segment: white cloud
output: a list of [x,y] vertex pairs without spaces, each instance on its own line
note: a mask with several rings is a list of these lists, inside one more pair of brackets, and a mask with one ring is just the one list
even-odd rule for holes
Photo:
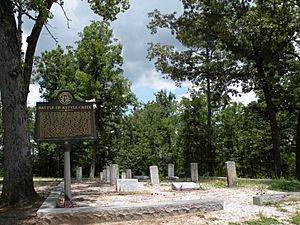
[[35,107],[36,106],[36,102],[42,101],[41,100],[40,96],[41,94],[39,92],[39,86],[36,84],[30,84],[30,88],[29,86],[30,91],[28,95],[27,104],[27,105],[31,107]]

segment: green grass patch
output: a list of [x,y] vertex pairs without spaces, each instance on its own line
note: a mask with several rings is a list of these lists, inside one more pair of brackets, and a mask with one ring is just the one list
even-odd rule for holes
[[273,182],[269,185],[268,189],[279,191],[283,191],[296,192],[300,192],[300,184],[299,182],[289,181],[281,180],[283,181],[279,181]]
[[300,213],[299,212],[294,216],[292,217],[290,223],[298,225],[300,225]]

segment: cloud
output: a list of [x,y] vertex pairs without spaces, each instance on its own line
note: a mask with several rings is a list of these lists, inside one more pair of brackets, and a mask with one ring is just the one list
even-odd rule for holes
[[41,94],[39,92],[39,86],[35,84],[30,84],[30,93],[29,91],[27,102],[28,102],[27,105],[31,107],[35,107],[36,106],[36,102],[42,101],[40,97]]

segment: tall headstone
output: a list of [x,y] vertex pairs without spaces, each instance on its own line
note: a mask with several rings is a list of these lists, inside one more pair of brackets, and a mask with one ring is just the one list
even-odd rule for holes
[[190,164],[191,174],[191,181],[194,182],[198,182],[198,163],[192,163]]
[[126,169],[126,179],[132,179],[132,173],[131,169]]
[[122,172],[121,175],[121,179],[126,179],[126,172]]
[[100,176],[100,182],[106,183],[107,182],[106,178],[107,180],[107,170],[105,169],[103,169],[103,175],[102,180]]
[[156,166],[150,166],[150,176],[152,185],[159,185],[160,182],[159,179],[158,167]]
[[237,180],[236,169],[235,162],[233,161],[227,161],[226,164],[227,180],[228,187],[233,187],[237,185]]
[[82,167],[76,167],[76,180],[78,181],[82,181]]
[[168,177],[174,177],[174,164],[168,164]]
[[100,172],[100,182],[103,182],[104,175],[103,172]]
[[106,183],[110,183],[110,179],[111,181],[110,176],[110,166],[106,166]]
[[117,179],[119,179],[119,169],[117,164],[114,164],[110,165],[110,184],[112,185],[116,185],[117,183]]

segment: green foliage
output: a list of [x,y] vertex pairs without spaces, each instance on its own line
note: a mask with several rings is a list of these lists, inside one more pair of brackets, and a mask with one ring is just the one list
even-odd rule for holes
[[117,150],[118,140],[120,139],[122,125],[124,118],[124,114],[128,109],[129,104],[134,104],[135,98],[130,89],[130,83],[122,75],[123,70],[121,68],[123,61],[121,54],[122,48],[120,44],[113,37],[112,31],[107,22],[92,22],[90,26],[85,27],[83,31],[80,35],[81,39],[76,42],[78,48],[67,47],[66,52],[60,47],[49,52],[44,52],[41,57],[36,59],[35,63],[36,67],[35,74],[35,80],[39,83],[44,98],[49,100],[55,97],[60,90],[67,89],[74,93],[77,98],[83,100],[88,100],[93,99],[96,103],[95,115],[96,119],[96,128],[98,137],[95,143],[88,142],[73,147],[84,149],[84,153],[76,151],[72,151],[74,155],[80,157],[81,153],[89,156],[84,160],[77,160],[77,157],[73,160],[85,169],[89,163],[89,159],[96,160],[93,156],[93,151],[95,151],[99,159],[97,162],[99,167],[103,167],[106,163],[114,162]]
[[123,149],[120,150],[117,156],[117,162],[125,168],[132,168],[135,174],[139,175],[141,174],[148,175],[149,171],[149,166],[154,165],[158,166],[162,176],[166,176],[167,166],[168,163],[173,163],[178,170],[178,160],[181,160],[182,158],[178,151],[176,143],[176,131],[177,121],[175,95],[171,93],[167,94],[166,91],[161,91],[156,94],[156,101],[148,102],[142,107],[134,110],[133,114],[127,116],[125,123],[127,128],[123,130]]
[[129,1],[127,0],[100,0],[102,1],[96,0],[88,0],[92,10],[97,14],[103,17],[103,19],[107,21],[110,20],[115,20],[118,13],[126,11],[129,7]]

